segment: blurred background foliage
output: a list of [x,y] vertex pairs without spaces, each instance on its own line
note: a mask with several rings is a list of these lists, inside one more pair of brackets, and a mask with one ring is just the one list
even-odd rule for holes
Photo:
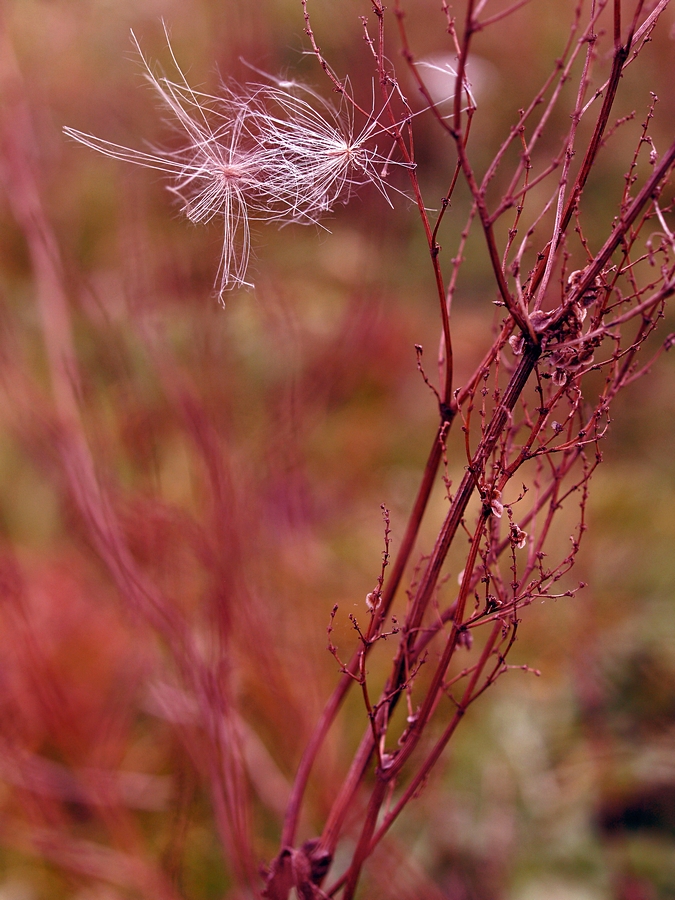
[[[307,52],[297,0],[6,0],[0,11],[15,51],[34,130],[34,157],[43,202],[62,255],[75,352],[81,375],[80,412],[99,478],[109,492],[134,558],[209,645],[214,621],[227,632],[226,671],[239,707],[248,773],[256,796],[254,831],[261,861],[275,853],[284,801],[307,736],[339,673],[325,646],[330,609],[338,602],[337,641],[345,655],[353,644],[346,613],[365,614],[364,598],[378,575],[382,545],[381,502],[390,507],[394,542],[402,532],[436,423],[435,402],[416,371],[414,344],[424,344],[432,371],[439,333],[431,270],[415,210],[402,198],[392,211],[370,187],[326,223],[331,230],[255,228],[254,290],[232,293],[223,309],[212,294],[219,253],[219,223],[201,229],[186,223],[157,173],[110,161],[64,139],[64,124],[137,148],[171,139],[128,38],[132,27],[148,57],[169,67],[162,17],[190,84],[217,91],[219,77],[251,78],[242,59],[270,73],[291,72],[330,97],[330,87]],[[369,868],[364,898],[435,896],[507,900],[648,900],[675,897],[675,359],[666,354],[647,378],[634,384],[617,402],[600,469],[593,479],[587,536],[573,576],[589,584],[577,597],[526,609],[512,662],[540,668],[542,677],[514,671],[472,708],[444,762]],[[157,702],[157,686],[171,666],[162,643],[126,609],[73,504],[55,450],[50,378],[30,256],[9,205],[0,199],[2,425],[0,429],[0,703],[4,762],[0,762],[0,900],[107,899],[140,895],[119,860],[134,853],[186,898],[222,898],[230,887],[203,773]],[[537,89],[567,38],[569,3],[536,1],[477,40],[481,83],[472,143],[477,168],[487,163],[518,109]],[[660,96],[653,134],[658,148],[672,140],[673,14],[639,61],[625,75],[616,115],[636,114],[604,153],[587,190],[596,218],[585,222],[591,242],[606,235],[652,90]],[[471,244],[453,315],[459,384],[492,342],[495,312],[484,252]],[[313,22],[323,53],[369,105],[373,73],[357,20],[368,4],[315,2]],[[316,833],[365,724],[361,701],[354,695],[334,729],[311,784],[302,837]],[[422,117],[416,123],[418,162],[429,206],[444,193],[454,160],[443,136]],[[410,41],[420,58],[450,51],[437,2],[408,2]],[[110,849],[109,861],[72,865],[58,834]],[[118,773],[109,803],[78,794],[78,785],[102,771]],[[453,248],[469,202],[461,191],[440,243]],[[445,509],[439,490],[419,547],[428,548]],[[460,453],[449,474],[462,474]]]

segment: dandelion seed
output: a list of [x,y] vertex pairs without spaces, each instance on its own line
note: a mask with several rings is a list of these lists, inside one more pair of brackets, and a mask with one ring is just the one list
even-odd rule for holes
[[295,221],[315,222],[338,202],[347,203],[355,186],[370,182],[379,190],[389,205],[393,205],[388,193],[393,189],[385,181],[382,173],[393,163],[391,157],[380,154],[376,146],[366,146],[385,133],[376,116],[371,116],[359,134],[355,136],[353,116],[342,116],[309,87],[285,80],[272,87],[260,86],[256,88],[255,103],[250,110],[261,145],[267,157],[271,177],[282,182],[287,203],[295,188]]
[[110,157],[165,172],[173,177],[173,184],[169,189],[182,200],[184,214],[194,223],[205,223],[220,215],[224,223],[223,247],[219,267],[219,293],[240,285],[248,285],[246,274],[250,252],[249,219],[252,213],[267,213],[265,197],[261,185],[263,162],[260,153],[253,142],[245,146],[247,106],[244,98],[227,89],[217,98],[191,90],[176,62],[181,83],[174,82],[163,76],[156,76],[143,56],[133,32],[132,38],[144,64],[146,78],[175,117],[174,126],[187,141],[183,147],[175,150],[155,149],[145,152],[122,146],[70,128],[64,128],[65,133],[81,143]]
[[218,273],[219,295],[237,286],[251,286],[246,276],[251,250],[249,220],[261,220],[288,223],[316,224],[338,201],[347,202],[354,186],[371,181],[391,205],[388,188],[377,166],[384,168],[392,161],[365,144],[385,132],[374,115],[358,135],[354,136],[353,119],[341,120],[337,112],[306,86],[279,81],[272,85],[247,85],[245,89],[223,84],[219,97],[191,89],[167,40],[178,81],[154,73],[132,32],[133,40],[145,68],[145,77],[174,117],[173,125],[183,140],[183,147],[171,150],[153,148],[148,152],[129,148],[68,127],[63,130],[69,137],[110,157],[161,171],[174,179],[169,189],[181,199],[183,213],[194,223],[207,223],[217,216],[223,220],[223,244]]

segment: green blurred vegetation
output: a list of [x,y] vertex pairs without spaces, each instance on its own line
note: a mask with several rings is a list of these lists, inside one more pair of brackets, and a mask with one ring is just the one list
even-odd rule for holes
[[[416,370],[414,344],[423,344],[432,370],[439,332],[431,272],[414,208],[401,198],[392,210],[368,188],[322,229],[255,227],[254,290],[232,293],[223,309],[212,295],[219,254],[219,224],[199,229],[185,222],[157,174],[115,163],[62,138],[65,123],[130,147],[162,143],[167,133],[128,39],[132,27],[149,58],[168,61],[161,17],[191,84],[217,88],[218,74],[249,78],[241,57],[269,72],[289,71],[331,94],[306,46],[300,4],[290,0],[241,3],[210,0],[13,0],[1,11],[14,44],[32,114],[42,197],[62,251],[77,360],[82,374],[81,414],[100,480],[110,489],[134,558],[210,642],[208,609],[221,603],[233,634],[229,647],[235,694],[262,753],[270,799],[256,801],[254,826],[261,860],[274,855],[279,836],[279,807],[310,730],[339,673],[325,646],[330,609],[341,605],[334,637],[345,657],[353,641],[346,614],[365,614],[364,599],[379,571],[382,543],[381,502],[390,507],[394,542],[401,536],[436,422],[435,403]],[[523,900],[647,900],[675,897],[675,359],[665,354],[651,373],[619,398],[590,496],[589,527],[573,578],[589,583],[576,597],[526,609],[511,663],[539,668],[542,676],[513,671],[470,711],[440,769],[394,829],[402,859],[379,858],[393,872],[407,854],[452,898]],[[33,833],[42,827],[124,851],[125,838],[165,873],[181,897],[222,898],[230,887],[206,784],[172,726],[158,715],[149,692],[158,671],[171,670],[165,647],[125,609],[68,496],[55,451],[49,376],[29,254],[8,206],[0,201],[3,419],[0,435],[3,741],[71,770],[111,769],[148,775],[154,806],[97,819],[83,803],[59,803],[0,767],[0,900],[105,900],[138,895],[134,888],[70,872]],[[491,74],[472,134],[479,164],[487,163],[518,109],[545,76],[564,39],[569,5],[559,0],[527,7],[476,42]],[[665,26],[626,77],[617,116],[638,110],[605,154],[588,188],[598,219],[587,224],[590,241],[604,239],[652,90],[661,96],[653,133],[658,147],[670,142],[675,114],[672,37]],[[495,316],[484,250],[470,244],[454,315],[458,384],[490,345]],[[324,53],[370,103],[372,74],[357,22],[365,3],[317,4],[313,23]],[[351,695],[312,782],[303,838],[316,833],[365,725],[361,700]],[[445,191],[453,159],[432,123],[417,121],[420,174],[431,204]],[[436,2],[408,3],[411,42],[420,56],[445,50],[448,40]],[[224,465],[229,522],[217,524],[208,466],[199,443],[206,422]],[[461,193],[440,243],[453,248],[469,199]],[[419,546],[428,548],[446,507],[439,489]],[[392,896],[371,871],[361,896]],[[448,472],[456,480],[462,473],[461,453]],[[385,677],[376,656],[371,675]]]

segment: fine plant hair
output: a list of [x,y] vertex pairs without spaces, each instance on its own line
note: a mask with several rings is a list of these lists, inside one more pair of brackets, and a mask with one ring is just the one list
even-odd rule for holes
[[[286,806],[279,810],[279,852],[261,868],[252,822],[253,779],[244,753],[251,727],[237,702],[233,675],[222,662],[230,648],[225,624],[216,660],[207,654],[185,615],[132,555],[120,519],[97,471],[80,413],[77,355],[69,334],[67,303],[59,254],[38,197],[20,129],[3,135],[3,175],[15,218],[25,234],[36,276],[57,414],[53,442],[73,505],[128,610],[161,638],[181,686],[158,685],[151,698],[187,745],[194,766],[208,783],[219,837],[237,897],[353,899],[376,851],[391,852],[390,829],[424,788],[466,713],[511,667],[509,657],[529,605],[576,596],[583,586],[571,576],[587,527],[588,498],[617,393],[644,376],[675,340],[661,331],[668,300],[675,292],[675,227],[671,178],[675,160],[675,140],[661,148],[652,137],[659,110],[656,96],[645,94],[641,130],[612,217],[598,239],[589,188],[624,121],[615,112],[627,69],[637,67],[670,2],[594,0],[571,7],[564,46],[544,81],[486,157],[474,149],[471,135],[481,114],[480,96],[466,76],[482,36],[536,10],[532,0],[504,4],[473,0],[452,7],[442,0],[437,22],[453,55],[454,93],[439,103],[425,80],[429,70],[411,38],[415,6],[400,0],[362,2],[362,34],[378,96],[370,101],[371,84],[356,85],[325,58],[313,26],[311,0],[300,0],[308,51],[337,102],[327,102],[318,88],[261,74],[244,86],[226,82],[214,96],[192,89],[177,62],[175,81],[146,64],[146,75],[182,137],[179,149],[134,150],[68,127],[68,136],[108,156],[164,172],[191,222],[222,218],[224,234],[216,292],[249,285],[250,218],[278,225],[319,225],[332,210],[373,186],[389,204],[408,206],[427,240],[425,257],[438,311],[438,353],[415,346],[417,368],[439,417],[402,539],[394,543],[390,511],[382,506],[383,555],[356,613],[326,609],[327,649],[337,664],[336,683],[303,749]],[[363,736],[333,793],[320,834],[308,838],[300,832],[308,785],[349,692],[359,694]],[[453,301],[464,289],[466,249],[481,244],[497,319],[490,346],[476,365],[453,337]],[[227,540],[244,541],[226,530],[228,493],[209,421],[193,412],[181,385],[170,381],[204,458]],[[423,117],[432,123],[444,150],[443,199],[427,197],[415,156],[415,129]],[[36,842],[54,863],[96,873],[108,866],[91,845],[58,843],[57,828]],[[145,865],[130,852],[117,862],[125,871],[124,887],[169,900],[180,895],[163,872]],[[419,537],[437,484],[446,492],[444,520],[431,547]],[[385,683],[375,687],[368,673],[372,651],[387,655]],[[561,547],[555,526],[571,507],[577,511],[573,532]],[[133,848],[132,827],[122,814],[111,824]],[[345,619],[353,630],[352,650],[335,637]],[[244,609],[255,609],[244,584],[232,587]],[[453,247],[449,223],[465,208]],[[457,484],[450,480],[456,454],[464,471]],[[459,383],[456,370],[474,370]]]
[[132,32],[132,38],[143,63],[147,79],[174,118],[173,124],[184,142],[180,149],[169,151],[154,149],[152,153],[128,148],[66,126],[63,131],[71,138],[110,157],[165,172],[174,178],[170,190],[183,201],[183,212],[194,223],[205,223],[217,216],[223,220],[223,245],[218,274],[219,295],[236,287],[253,285],[246,280],[250,249],[249,219],[287,223],[317,224],[339,202],[347,202],[353,186],[371,180],[389,201],[386,184],[379,170],[390,162],[378,152],[373,140],[384,131],[373,114],[359,134],[353,134],[352,108],[347,106],[348,117],[343,117],[306,85],[269,78],[267,84],[252,83],[242,87],[223,84],[217,97],[191,89],[173,54],[167,33],[167,40],[178,78],[177,82],[153,72]]

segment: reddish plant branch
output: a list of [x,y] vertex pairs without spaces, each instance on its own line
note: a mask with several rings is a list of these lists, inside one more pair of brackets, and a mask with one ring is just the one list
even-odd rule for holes
[[[292,840],[309,769],[352,681],[362,686],[369,725],[329,813],[319,844],[327,860],[332,858],[373,756],[378,762],[350,868],[329,891],[352,899],[364,864],[396,817],[421,787],[468,707],[509,668],[504,661],[516,637],[517,610],[538,598],[573,595],[577,587],[554,594],[553,589],[573,565],[584,530],[588,482],[601,459],[597,443],[605,432],[610,400],[630,379],[636,355],[675,286],[669,262],[647,292],[636,281],[628,255],[675,161],[675,144],[666,151],[633,201],[624,209],[599,253],[592,254],[578,224],[578,233],[588,261],[584,269],[573,273],[557,307],[549,309],[555,265],[570,255],[568,232],[573,215],[578,223],[581,198],[606,136],[608,123],[634,38],[643,37],[657,22],[651,16],[640,25],[641,2],[635,4],[630,32],[622,45],[620,4],[612,4],[614,52],[611,72],[588,146],[567,196],[577,126],[590,104],[584,102],[595,54],[595,26],[606,4],[596,4],[579,38],[574,38],[583,7],[578,6],[563,58],[498,151],[481,183],[474,173],[462,117],[466,64],[473,36],[523,6],[520,1],[495,16],[479,21],[482,4],[467,0],[450,125],[441,114],[421,76],[408,41],[401,0],[394,9],[404,58],[433,117],[454,140],[458,159],[433,230],[423,209],[416,175],[410,176],[431,254],[441,306],[442,336],[449,349],[448,304],[454,294],[463,251],[457,254],[448,288],[443,291],[438,258],[438,237],[461,173],[472,197],[500,299],[510,314],[480,366],[449,408],[447,378],[439,400],[442,416],[411,517],[379,605],[364,633],[357,627],[362,645],[349,663],[304,756],[283,838]],[[376,702],[364,685],[366,655],[382,631],[412,552],[443,452],[449,424],[462,411],[468,466],[411,597],[388,679]],[[505,278],[509,252],[533,189],[563,162],[562,181],[528,230],[512,266],[516,278],[528,243],[552,203],[556,206],[552,237],[540,252],[526,284],[512,295]],[[531,151],[543,135],[572,66],[585,44],[586,52],[564,154],[531,178]],[[470,500],[478,490],[481,502],[457,599],[425,626],[450,547],[464,523]],[[401,772],[409,767],[445,692],[465,680],[464,690],[453,717],[377,830],[381,810]],[[442,634],[443,646],[417,708],[395,750],[387,750],[387,728],[400,697],[411,695],[424,648]],[[580,516],[570,553],[550,569],[543,564],[543,549],[562,503],[579,494]],[[522,156],[507,192],[492,214],[486,204],[486,190],[505,158],[506,148],[520,135]],[[379,28],[374,41],[364,26],[382,87],[397,84],[384,53],[384,8],[379,0],[371,0]],[[491,631],[476,662],[451,675],[447,672],[470,630],[490,622]],[[515,504],[522,502],[527,489],[506,507],[502,497],[517,473],[535,467],[536,498],[515,522]],[[588,371],[609,366],[613,373],[596,402],[585,412],[580,382]],[[514,352],[521,355],[503,391],[497,386],[505,342],[516,325],[523,335],[510,341]],[[631,283],[630,306],[603,323],[620,274]],[[493,225],[518,197],[518,207],[503,255],[498,249]],[[552,95],[529,141],[524,136],[524,126],[552,83]],[[635,319],[641,322],[628,347],[622,347],[617,332]],[[483,605],[466,614],[468,599],[485,582]],[[615,251],[623,245],[623,258],[611,280],[605,271]],[[604,342],[615,342],[609,356],[597,364],[593,356]],[[538,403],[531,409],[526,389],[535,372]],[[412,143],[405,144],[400,129],[396,139],[407,162],[412,163]],[[382,97],[393,127],[397,121],[389,92]],[[497,519],[508,513],[508,535],[500,538]],[[590,329],[582,330],[587,307],[594,307]],[[492,406],[487,402],[489,378],[494,382]],[[524,566],[515,552],[529,546]],[[473,211],[461,239],[463,248],[473,219]],[[449,33],[454,36],[454,23],[446,9]],[[471,415],[479,389],[482,399]],[[562,425],[552,417],[563,412]],[[527,311],[536,294],[532,316]]]

